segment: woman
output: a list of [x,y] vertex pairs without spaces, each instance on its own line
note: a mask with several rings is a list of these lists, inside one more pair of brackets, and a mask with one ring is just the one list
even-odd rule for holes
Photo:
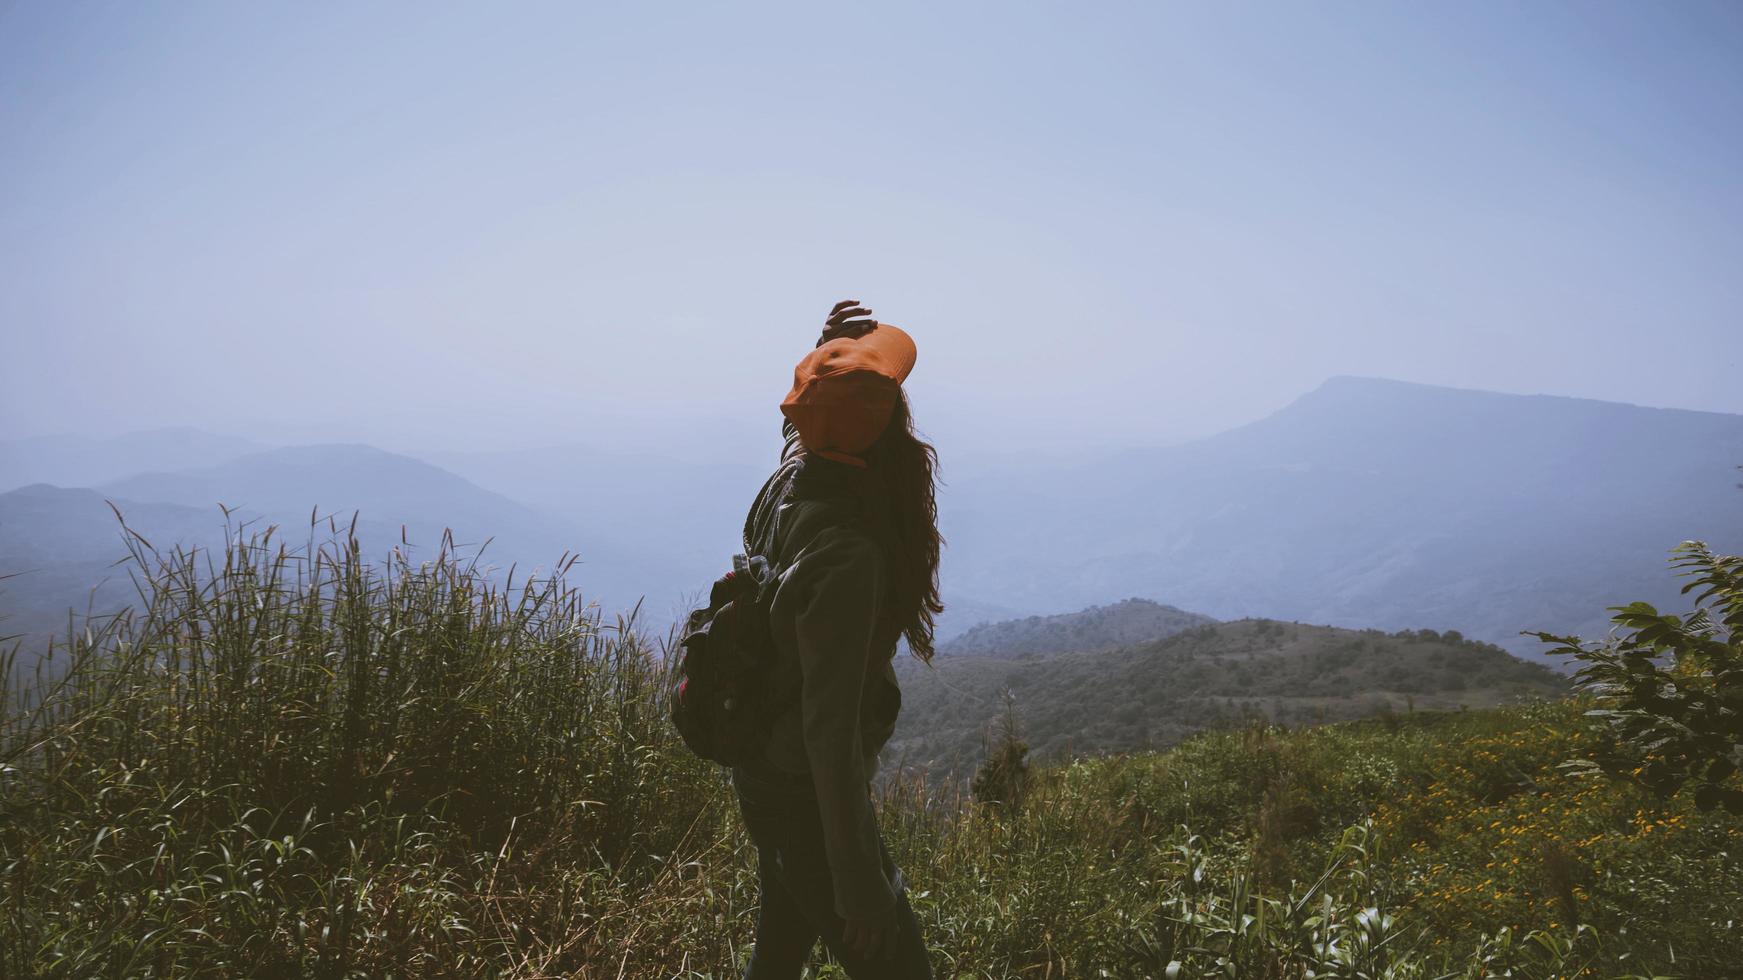
[[868,785],[901,704],[892,662],[899,636],[922,661],[931,659],[934,616],[942,610],[936,581],[940,546],[934,498],[935,450],[915,436],[901,384],[916,360],[913,342],[902,330],[870,320],[870,311],[847,299],[834,306],[815,349],[796,367],[794,385],[781,405],[787,441],[780,466],[759,493],[745,524],[746,551],[768,555],[780,578],[770,608],[780,703],[764,757],[732,771],[744,823],[758,851],[760,898],[755,944],[745,980],[797,979],[820,938],[855,980],[931,978],[924,941],[907,899],[904,878],[883,846]]

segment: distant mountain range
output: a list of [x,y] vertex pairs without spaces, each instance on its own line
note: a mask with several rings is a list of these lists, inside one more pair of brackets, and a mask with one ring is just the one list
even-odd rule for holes
[[[1528,696],[1557,697],[1567,692],[1568,681],[1546,667],[1521,661],[1498,647],[1466,639],[1457,632],[1352,630],[1269,620],[1209,621],[1180,630],[1171,619],[1157,638],[1105,649],[1107,610],[1087,610],[1072,617],[1054,617],[976,631],[981,640],[1002,634],[1025,651],[1014,655],[990,641],[975,644],[976,656],[939,655],[930,667],[904,656],[896,663],[904,700],[895,735],[883,753],[887,770],[927,770],[936,775],[966,777],[983,756],[983,740],[1002,715],[1005,691],[1010,691],[1022,734],[1037,760],[1170,747],[1194,732],[1241,724],[1254,717],[1291,725],[1351,719],[1390,712],[1489,706]],[[1053,650],[1040,649],[1039,638],[1051,635],[1059,645]]]
[[[1608,605],[1644,598],[1678,609],[1677,583],[1663,565],[1669,547],[1698,536],[1725,550],[1743,550],[1743,492],[1735,488],[1743,455],[1743,417],[1542,396],[1519,396],[1339,377],[1264,420],[1196,442],[1085,459],[1006,458],[996,466],[950,467],[952,446],[940,446],[950,478],[939,494],[945,539],[941,642],[984,624],[1060,614],[1137,595],[1219,619],[1268,617],[1383,629],[1451,628],[1527,655],[1537,647],[1517,635],[1522,628],[1602,634]],[[191,430],[166,430],[113,439],[35,439],[0,444],[0,491],[0,535],[0,574],[28,573],[0,582],[0,616],[59,619],[122,552],[108,496],[159,545],[184,537],[219,541],[219,502],[238,508],[237,518],[307,529],[310,513],[347,522],[356,510],[366,544],[383,551],[405,535],[428,555],[446,526],[465,544],[493,539],[487,557],[497,565],[549,566],[567,549],[582,554],[573,581],[611,613],[645,598],[642,622],[658,631],[727,564],[738,543],[744,509],[779,453],[774,430],[766,457],[732,465],[694,463],[659,451],[607,452],[580,447],[410,457],[358,445],[271,447]],[[983,633],[953,649],[1012,645]],[[1100,614],[1122,623],[1135,609]],[[1110,625],[1109,643],[1128,637]]]
[[[353,525],[366,553],[382,556],[398,547],[415,561],[435,556],[447,528],[463,556],[482,553],[482,564],[502,570],[517,566],[521,578],[535,569],[552,567],[565,553],[579,552],[582,560],[569,576],[587,599],[598,602],[608,621],[658,585],[660,578],[637,554],[611,551],[588,532],[561,517],[540,512],[420,460],[361,445],[317,445],[246,452],[209,465],[133,474],[86,489],[33,484],[0,495],[0,576],[0,634],[36,634],[65,627],[67,608],[104,612],[134,599],[125,568],[116,565],[127,553],[117,514],[154,546],[166,551],[177,544],[210,548],[223,545],[227,520],[219,505],[229,509],[228,527],[259,531],[278,524],[279,538],[292,546],[328,538],[335,524],[342,533]],[[163,442],[148,434],[145,445]]]
[[217,509],[107,498],[95,490],[35,484],[0,494],[0,575],[9,576],[0,580],[0,636],[57,633],[66,630],[69,611],[106,613],[136,599],[127,568],[117,564],[129,553],[116,509],[125,514],[129,525],[155,547],[160,541],[166,550],[178,542],[191,546],[210,547],[223,542],[223,520]]
[[564,548],[575,548],[581,535],[574,527],[420,460],[359,444],[286,447],[244,455],[213,465],[169,471],[144,472],[99,485],[96,489],[111,497],[212,508],[221,503],[246,519],[261,519],[294,527],[333,515],[346,524],[358,512],[364,538],[374,546],[400,542],[400,525],[414,544],[432,551],[444,528],[452,529],[458,542],[475,545],[493,537],[518,557],[530,559],[533,552],[544,551],[543,563],[553,563]]
[[482,486],[564,519],[587,532],[585,539],[595,554],[632,555],[645,564],[645,574],[612,591],[648,595],[647,613],[655,620],[670,614],[683,592],[700,592],[731,566],[730,557],[741,549],[742,524],[749,504],[778,459],[781,447],[776,429],[764,457],[739,464],[697,463],[652,451],[624,452],[579,445],[523,450],[434,454],[431,461]]
[[1743,416],[1650,408],[1558,397],[1508,395],[1357,378],[1337,378],[1262,421],[1179,447],[1116,455],[1087,466],[1050,468],[1040,463],[1021,479],[959,479],[941,506],[947,537],[946,597],[974,598],[1040,613],[1062,612],[1123,595],[1145,595],[1223,619],[1262,616],[1386,629],[1452,628],[1525,654],[1537,648],[1518,631],[1544,629],[1603,635],[1608,606],[1642,598],[1678,608],[1677,584],[1664,565],[1670,547],[1696,537],[1723,549],[1743,550],[1743,501],[1735,467],[1743,462]]
[[183,427],[152,430],[105,438],[76,436],[32,438],[0,443],[0,492],[34,484],[46,484],[67,487],[91,487],[147,471],[171,471],[192,467],[208,466],[269,448],[250,440]]

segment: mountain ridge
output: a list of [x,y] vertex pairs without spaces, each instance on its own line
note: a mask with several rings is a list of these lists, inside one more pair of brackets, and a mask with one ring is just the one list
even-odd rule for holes
[[1006,605],[1054,610],[1103,602],[1111,595],[1150,594],[1220,619],[1262,616],[1386,629],[1450,627],[1523,653],[1534,648],[1521,629],[1603,632],[1605,607],[1637,598],[1673,602],[1676,585],[1662,574],[1669,549],[1687,538],[1706,538],[1722,550],[1743,547],[1743,502],[1734,467],[1743,461],[1743,416],[1546,395],[1515,395],[1342,375],[1263,419],[1187,444],[1109,458],[1089,467],[1037,471],[1025,480],[961,485],[949,507],[949,589],[968,597],[999,596]]
[[[1638,411],[1678,413],[1699,416],[1712,416],[1728,419],[1743,419],[1743,414],[1677,406],[1659,406],[1585,396],[1568,395],[1551,392],[1507,392],[1483,388],[1415,381],[1371,375],[1340,374],[1329,376],[1316,387],[1298,396],[1297,401],[1326,389],[1357,388],[1436,391],[1464,395],[1492,396],[1502,399],[1532,399],[1609,406]],[[1226,432],[1243,426],[1234,426]]]
[[[941,646],[979,622],[1070,612],[1125,596],[1151,594],[1217,620],[1261,616],[1385,629],[1454,628],[1529,656],[1523,628],[1592,634],[1605,628],[1601,609],[1636,598],[1674,602],[1676,586],[1661,574],[1668,549],[1685,538],[1705,537],[1722,550],[1743,548],[1743,498],[1733,466],[1743,462],[1743,416],[1546,394],[1523,395],[1338,374],[1271,415],[1196,441],[1117,453],[1088,462],[962,469],[938,490],[943,535]],[[645,595],[654,614],[705,587],[735,550],[743,510],[777,454],[759,463],[692,465],[657,454],[540,450],[438,454],[447,465],[354,442],[271,448],[97,482],[98,490],[143,502],[159,499],[205,508],[222,501],[291,525],[306,521],[315,504],[330,515],[360,510],[374,537],[397,540],[400,522],[429,543],[447,526],[464,542],[493,538],[495,554],[548,563],[567,546],[583,553],[582,584],[605,602],[627,606]],[[221,457],[237,447],[223,437],[172,430],[169,436],[145,434],[116,458],[132,462],[158,441],[217,439]],[[238,458],[279,460],[274,478],[218,479]],[[389,461],[370,485],[359,459]]]
[[222,460],[268,448],[265,443],[188,426],[177,426],[141,430],[107,437],[79,436],[39,436],[0,442],[0,491],[38,483],[67,487],[97,485],[152,468],[179,468]]

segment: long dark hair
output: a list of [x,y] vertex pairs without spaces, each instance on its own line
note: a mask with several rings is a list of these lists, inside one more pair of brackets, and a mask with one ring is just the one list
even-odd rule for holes
[[935,487],[938,464],[935,448],[917,435],[905,392],[899,392],[889,424],[864,456],[868,464],[864,512],[886,555],[884,619],[887,626],[898,629],[914,656],[927,663],[932,659],[935,618],[944,608],[939,595],[938,568],[943,538],[938,531]]

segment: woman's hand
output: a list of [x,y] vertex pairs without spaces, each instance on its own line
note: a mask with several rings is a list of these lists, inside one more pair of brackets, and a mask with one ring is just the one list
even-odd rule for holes
[[832,340],[842,337],[856,338],[870,332],[876,325],[876,321],[870,318],[872,311],[858,306],[859,300],[847,299],[836,303],[827,318],[825,326],[815,346],[819,346]]
[[880,956],[885,959],[893,958],[896,947],[895,939],[898,928],[894,905],[889,912],[879,919],[844,919],[843,942],[848,948],[861,957],[869,960]]

